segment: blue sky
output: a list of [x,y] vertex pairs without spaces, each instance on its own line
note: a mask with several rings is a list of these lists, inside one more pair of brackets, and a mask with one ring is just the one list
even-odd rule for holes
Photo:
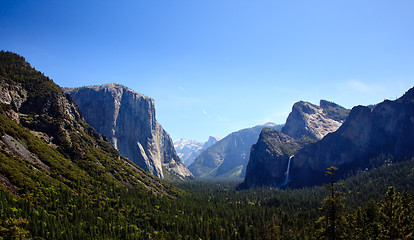
[[168,0],[146,1],[142,0],[98,1],[26,1],[2,0],[0,4],[0,49],[11,51],[21,54],[37,69],[43,72],[62,87],[76,87],[109,83],[119,83],[155,99],[158,120],[174,139],[182,138],[206,141],[209,135],[225,136],[233,131],[267,122],[284,123],[294,103],[301,100],[318,104],[320,99],[330,100],[348,108],[358,105],[374,104],[384,100],[397,98],[414,85],[414,1],[346,0],[291,1],[201,0]]

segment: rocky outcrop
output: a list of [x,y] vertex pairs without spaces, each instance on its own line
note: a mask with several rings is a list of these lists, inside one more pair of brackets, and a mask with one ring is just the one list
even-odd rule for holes
[[282,129],[283,133],[297,139],[304,137],[308,137],[320,140],[329,133],[337,130],[343,123],[350,111],[334,103],[323,100],[320,100],[320,107],[307,102],[300,101],[294,104],[292,110],[287,119],[285,125]]
[[7,83],[5,79],[0,79],[0,102],[5,104],[9,104],[12,108],[15,111],[19,111],[20,108],[22,104],[26,101],[27,97],[27,91],[23,88],[21,86],[11,85]]
[[219,141],[222,138],[215,136],[210,136],[207,142],[203,143],[198,142],[194,140],[179,139],[174,141],[174,147],[178,155],[183,161],[186,166],[190,166],[194,161],[196,157],[198,157],[201,153],[203,151],[207,149]]
[[[22,84],[15,80],[8,79],[7,77],[0,77],[0,103],[9,105],[12,109],[6,113],[13,119],[24,126],[34,131],[44,133],[50,141],[51,144],[57,145],[66,144],[69,140],[70,130],[76,128],[81,127],[76,121],[84,121],[75,103],[65,95],[53,81],[47,78],[43,79],[33,79]],[[28,72],[32,71],[30,66],[27,62],[22,68],[28,68]]]
[[192,177],[192,175],[182,162],[174,150],[173,143],[168,134],[156,120],[155,115],[155,107],[153,99],[140,94],[119,84],[108,84],[100,86],[95,86],[72,89],[65,89],[65,92],[69,94],[73,98],[83,114],[87,123],[94,127],[97,131],[107,137],[114,146],[121,154],[129,159],[152,174],[160,178],[164,178],[164,170],[171,171],[177,176],[183,178]]
[[266,123],[268,124],[261,125],[251,128],[244,129],[230,134],[200,154],[189,168],[192,173],[197,177],[214,178],[243,178],[245,175],[247,165],[251,146],[256,142],[260,134],[261,130],[265,127],[276,129],[279,129],[283,126],[272,123]]

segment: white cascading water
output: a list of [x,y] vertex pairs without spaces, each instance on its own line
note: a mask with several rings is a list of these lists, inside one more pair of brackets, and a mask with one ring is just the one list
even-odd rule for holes
[[284,187],[289,181],[289,172],[290,168],[291,160],[294,156],[293,154],[291,157],[290,155],[288,162],[287,169],[285,173],[285,179],[283,183],[279,185],[281,186],[279,187]]

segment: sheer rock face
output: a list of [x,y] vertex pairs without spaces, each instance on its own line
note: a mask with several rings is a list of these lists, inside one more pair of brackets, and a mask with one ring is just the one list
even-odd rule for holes
[[321,139],[329,133],[337,130],[342,124],[350,111],[334,103],[323,100],[321,100],[319,107],[310,103],[301,101],[294,104],[292,111],[287,118],[285,126],[282,128],[282,132],[296,139],[298,139],[304,136],[313,138],[319,140]]
[[152,174],[160,178],[164,177],[163,167],[166,171],[171,171],[182,178],[192,177],[192,175],[184,165],[174,150],[173,143],[167,132],[161,126],[156,120],[155,115],[155,108],[153,99],[135,92],[121,85],[115,84],[105,84],[107,85],[86,87],[74,89],[65,89],[65,92],[71,95],[79,107],[85,118],[86,122],[92,126],[100,133],[107,137],[119,152],[132,161]]
[[253,145],[251,149],[250,158],[246,171],[246,176],[241,188],[247,188],[257,186],[269,186],[276,187],[284,181],[285,175],[287,168],[289,158],[294,151],[301,147],[299,143],[292,138],[280,132],[280,131],[268,128],[264,128],[261,132],[257,143]]

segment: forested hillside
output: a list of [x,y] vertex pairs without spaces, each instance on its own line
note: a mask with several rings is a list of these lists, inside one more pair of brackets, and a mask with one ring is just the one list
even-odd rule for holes
[[[152,195],[169,197],[176,194],[171,187],[150,175],[120,155],[105,138],[84,122],[83,118],[74,104],[53,81],[34,69],[20,55],[1,51],[0,56],[0,80],[1,84],[0,95],[1,104],[0,109],[0,177],[2,197],[2,226],[25,224],[30,236],[36,236],[52,239],[75,239],[118,234],[121,228],[125,228],[125,221],[118,221],[119,213],[116,208],[121,194],[132,191],[141,198]],[[93,216],[94,220],[89,219]]]

